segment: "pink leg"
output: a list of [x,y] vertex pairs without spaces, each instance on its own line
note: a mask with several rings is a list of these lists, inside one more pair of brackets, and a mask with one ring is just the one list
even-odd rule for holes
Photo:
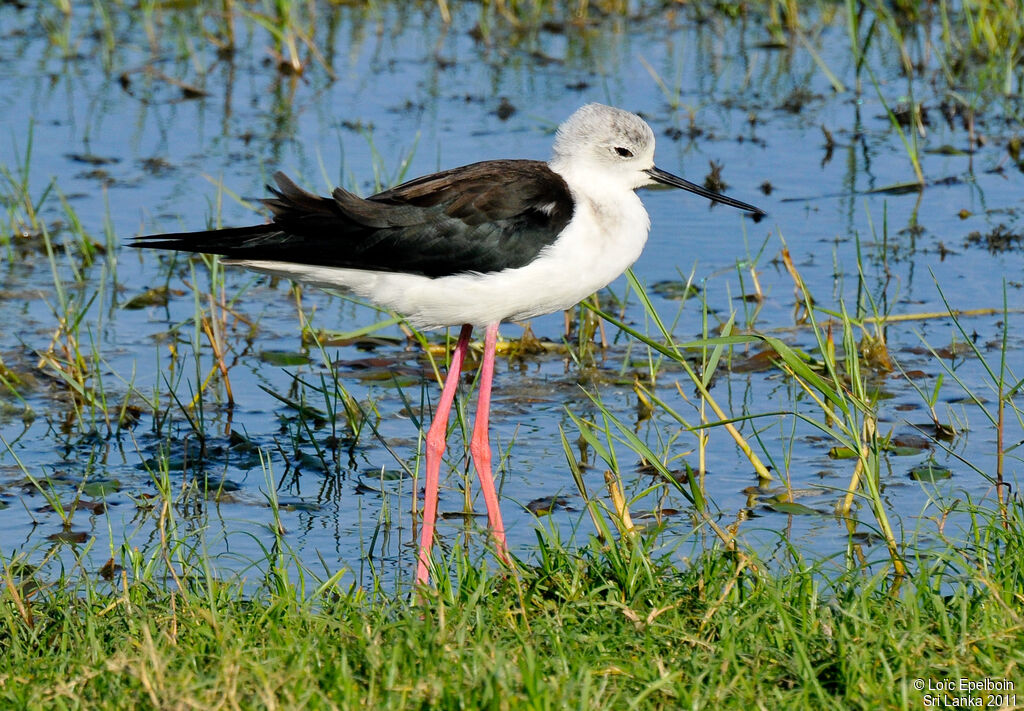
[[487,507],[489,523],[496,541],[498,555],[504,562],[508,562],[507,547],[499,503],[493,480],[491,469],[491,451],[489,443],[489,409],[491,389],[493,375],[498,324],[490,324],[486,330],[484,352],[479,381],[479,391],[476,415],[470,449]]
[[453,352],[448,372],[437,409],[426,438],[426,473],[422,527],[416,578],[418,583],[425,584],[429,581],[429,571],[430,553],[433,541],[438,501],[439,477],[441,458],[445,449],[449,413],[454,397],[472,329],[472,325],[466,324],[462,328],[455,348]]

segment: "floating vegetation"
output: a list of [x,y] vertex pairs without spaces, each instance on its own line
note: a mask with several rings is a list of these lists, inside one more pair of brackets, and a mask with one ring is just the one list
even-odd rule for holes
[[966,247],[980,246],[992,253],[997,253],[1021,249],[1024,245],[1024,233],[1011,231],[1006,225],[1001,223],[986,233],[978,231],[971,232],[964,241]]

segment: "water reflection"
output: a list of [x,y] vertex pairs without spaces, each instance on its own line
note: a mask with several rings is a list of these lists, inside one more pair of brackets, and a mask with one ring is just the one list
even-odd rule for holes
[[[755,226],[694,200],[649,190],[643,196],[654,223],[649,246],[635,269],[643,282],[678,285],[652,294],[661,317],[681,340],[712,334],[731,319],[814,353],[782,254],[783,240],[817,304],[833,306],[840,297],[858,314],[928,314],[946,308],[993,309],[1020,304],[1020,247],[990,252],[983,244],[1000,228],[1019,235],[1023,178],[1006,153],[1020,100],[978,91],[950,122],[938,117],[951,89],[936,80],[935,25],[908,41],[910,73],[891,34],[879,32],[866,50],[879,90],[849,49],[851,37],[832,7],[810,10],[799,39],[769,17],[701,16],[700,7],[641,4],[627,17],[594,4],[586,21],[556,12],[512,22],[492,6],[454,8],[449,26],[427,2],[368,7],[316,5],[317,15],[283,19],[221,18],[202,6],[150,11],[0,7],[0,55],[7,66],[0,103],[10,129],[0,143],[6,214],[0,245],[0,373],[11,388],[0,383],[0,496],[6,555],[94,536],[97,568],[123,541],[142,548],[162,535],[158,491],[172,492],[175,521],[235,570],[273,546],[290,546],[306,562],[398,573],[411,563],[411,492],[419,466],[420,425],[431,418],[439,353],[428,356],[396,326],[319,346],[334,332],[353,333],[387,317],[350,301],[195,261],[128,254],[120,246],[133,234],[244,222],[272,170],[285,169],[322,193],[337,183],[364,193],[415,175],[489,157],[547,157],[554,127],[584,101],[598,100],[642,112],[657,130],[659,163],[700,183],[715,160],[732,193],[768,208],[772,221]],[[647,383],[661,401],[694,419],[694,393],[680,369],[608,327],[609,348],[580,359],[577,344],[500,361],[493,407],[510,544],[528,557],[539,515],[569,538],[593,531],[563,452],[562,431],[593,495],[603,495],[603,466],[568,414],[600,420],[593,393],[677,472],[698,466],[695,437],[660,407],[644,408],[636,382]],[[928,401],[942,375],[934,407],[963,433],[949,446],[889,453],[885,499],[909,535],[929,497],[989,496],[997,459],[988,411],[964,398],[942,361],[973,391],[991,393],[985,365],[963,345],[973,338],[996,364],[1003,316],[989,311],[971,318],[967,338],[946,319],[892,321],[880,331],[903,371],[874,376],[882,428],[906,439],[930,420]],[[785,501],[775,486],[751,492],[757,481],[729,438],[712,429],[704,482],[714,508],[758,546],[774,544],[779,530],[815,555],[830,556],[849,542],[846,527],[825,515],[850,477],[850,462],[827,456],[834,443],[807,424],[782,417],[739,423],[798,495]],[[717,400],[735,417],[802,407],[808,398],[755,351],[741,350],[712,384]],[[642,460],[619,441],[618,450],[634,513],[666,513],[668,537],[690,535],[692,506],[676,492],[656,487]],[[460,401],[442,498],[444,546],[481,527],[464,492],[464,406]],[[915,178],[906,148],[886,110],[914,101],[931,117],[923,137],[911,114],[903,136],[916,141],[928,188],[919,192],[878,191]],[[623,281],[602,295],[602,307],[643,332],[657,332]],[[534,321],[536,335],[561,345],[564,323],[558,315]],[[1007,365],[1020,378],[1023,343],[1012,327],[1007,336]],[[925,483],[910,473],[931,457],[953,476]],[[83,502],[68,525],[32,478],[58,503]],[[127,309],[129,302],[159,286],[166,298]],[[1020,418],[1005,422],[1004,443],[1021,441]],[[275,496],[282,537],[273,534]],[[696,295],[681,287],[692,271]]]

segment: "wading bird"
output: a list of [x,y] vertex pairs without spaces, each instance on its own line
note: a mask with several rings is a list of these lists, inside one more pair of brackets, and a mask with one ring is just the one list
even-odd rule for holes
[[439,471],[446,440],[449,414],[473,327],[485,327],[477,410],[470,446],[499,556],[507,558],[505,534],[491,471],[488,418],[497,333],[501,321],[517,321],[570,308],[615,279],[639,257],[649,234],[650,219],[634,190],[655,183],[676,187],[746,211],[759,220],[765,213],[754,206],[711,191],[655,167],[653,129],[636,114],[598,104],[582,106],[557,129],[551,161],[499,160],[480,162],[421,177],[363,199],[339,187],[327,198],[308,193],[278,171],[272,197],[262,201],[272,214],[272,222],[256,226],[137,237],[132,246],[221,255],[230,264],[328,289],[343,289],[404,316],[412,326],[423,329],[461,326],[437,409],[426,438],[426,473],[422,524],[416,581],[428,582],[438,500]]

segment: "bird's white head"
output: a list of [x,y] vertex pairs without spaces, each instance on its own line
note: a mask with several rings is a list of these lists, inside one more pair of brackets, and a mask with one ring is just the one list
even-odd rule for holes
[[707,189],[656,167],[654,163],[655,137],[652,129],[640,116],[624,110],[592,102],[580,108],[559,126],[554,143],[553,156],[548,165],[569,182],[578,186],[586,184],[591,191],[602,188],[614,190],[633,190],[648,185],[658,183],[690,191],[711,200],[750,212],[755,221],[761,219],[766,213],[751,205]]
[[556,171],[586,174],[593,180],[603,180],[613,183],[614,187],[624,187],[632,190],[653,182],[647,171],[654,167],[655,136],[649,125],[636,114],[620,109],[592,102],[580,108],[558,127],[554,145],[554,154],[550,164]]

